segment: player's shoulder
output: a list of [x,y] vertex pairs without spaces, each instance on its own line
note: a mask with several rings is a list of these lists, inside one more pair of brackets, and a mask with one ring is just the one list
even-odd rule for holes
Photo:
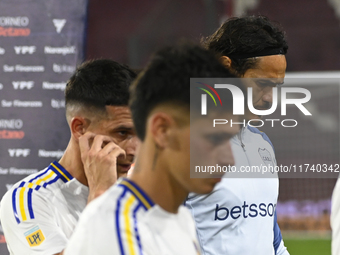
[[151,200],[135,183],[128,179],[123,178],[120,179],[112,186],[105,192],[100,196],[89,203],[86,207],[82,214],[82,218],[86,221],[92,219],[107,218],[108,215],[111,219],[113,215],[117,222],[119,222],[127,215],[135,214],[138,219],[140,215],[140,212],[144,212],[151,208],[154,204]]
[[52,203],[51,197],[53,197],[58,193],[54,192],[64,183],[66,183],[73,178],[63,167],[56,162],[53,162],[46,168],[34,174],[30,175],[13,185],[10,190],[7,191],[1,201],[1,210],[11,211],[14,215],[17,222],[18,223],[35,218],[35,210],[46,210],[48,206]]
[[110,215],[117,210],[117,208],[121,207],[123,202],[124,198],[128,196],[125,186],[120,183],[124,183],[124,179],[120,179],[106,191],[101,195],[89,203],[86,207],[83,213],[83,217],[89,218],[94,217],[98,218],[99,217],[105,217],[104,215],[110,214]]
[[[128,179],[120,179],[103,194],[89,203],[81,215],[75,235],[80,235],[79,231],[85,232],[90,229],[94,229],[110,233],[110,243],[116,245],[119,249],[121,254],[125,254],[133,249],[137,255],[141,245],[138,232],[145,230],[143,227],[143,222],[141,219],[147,210],[154,205],[150,199],[147,196],[135,183]],[[105,237],[97,241],[101,243],[105,241]]]
[[178,213],[184,217],[187,217],[191,215],[189,210],[188,210],[186,206],[182,205],[181,204],[178,210]]
[[259,130],[258,128],[254,127],[248,125],[246,128],[246,129],[249,133],[250,134],[255,135],[259,137],[270,144],[273,149],[274,149],[274,147],[271,141],[265,132]]

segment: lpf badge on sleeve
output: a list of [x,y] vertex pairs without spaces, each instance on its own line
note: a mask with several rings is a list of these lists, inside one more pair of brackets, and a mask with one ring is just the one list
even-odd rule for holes
[[258,151],[260,156],[263,161],[267,166],[271,166],[273,167],[275,166],[271,155],[269,151],[268,150],[264,148],[264,149],[259,148]]
[[39,227],[38,225],[30,230],[24,233],[25,236],[28,243],[30,247],[39,246],[45,239],[45,238],[42,232]]

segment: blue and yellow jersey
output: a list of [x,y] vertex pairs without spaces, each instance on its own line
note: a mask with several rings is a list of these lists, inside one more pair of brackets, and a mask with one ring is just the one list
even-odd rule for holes
[[39,192],[40,189],[46,189],[48,185],[51,185],[61,181],[64,183],[66,183],[74,178],[57,162],[52,162],[48,168],[41,173],[36,174],[20,182],[20,183],[17,187],[13,189],[12,196],[12,207],[14,216],[18,224],[29,219],[35,219],[32,201],[32,192]]
[[64,253],[66,255],[83,254],[98,254],[107,255],[111,254],[124,255],[147,255],[152,254],[163,255],[195,255],[200,254],[193,221],[190,214],[184,206],[180,207],[177,214],[169,213],[153,202],[147,194],[135,183],[128,179],[122,179],[101,196],[90,203],[84,211],[76,229]]
[[71,174],[58,163],[55,161],[45,169],[35,174],[33,174],[18,182],[6,193],[1,202],[0,215],[1,222],[9,249],[14,254],[53,254],[59,252],[64,249],[68,238],[71,236],[80,215],[86,205],[88,194],[88,188],[83,185],[73,178]]
[[123,190],[117,201],[117,207],[115,213],[115,217],[116,231],[118,239],[120,252],[122,254],[129,254],[134,255],[141,254],[142,247],[141,246],[140,234],[138,229],[137,220],[137,213],[140,211],[146,211],[150,209],[154,204],[148,196],[136,185],[132,182],[127,179],[121,181],[118,185],[123,188]]

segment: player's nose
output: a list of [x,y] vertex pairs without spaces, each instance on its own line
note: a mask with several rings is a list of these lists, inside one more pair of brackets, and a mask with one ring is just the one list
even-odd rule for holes
[[140,140],[136,137],[138,136],[135,136],[131,137],[127,142],[126,140],[125,147],[126,155],[130,155],[134,157],[136,154],[137,149],[140,143]]
[[269,86],[265,89],[263,96],[262,95],[262,99],[263,101],[268,104],[271,105],[273,101],[273,87]]

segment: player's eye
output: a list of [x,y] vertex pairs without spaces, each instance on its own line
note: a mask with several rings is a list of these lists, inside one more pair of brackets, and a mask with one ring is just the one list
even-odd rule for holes
[[129,133],[126,131],[118,131],[118,134],[121,136],[125,136]]

